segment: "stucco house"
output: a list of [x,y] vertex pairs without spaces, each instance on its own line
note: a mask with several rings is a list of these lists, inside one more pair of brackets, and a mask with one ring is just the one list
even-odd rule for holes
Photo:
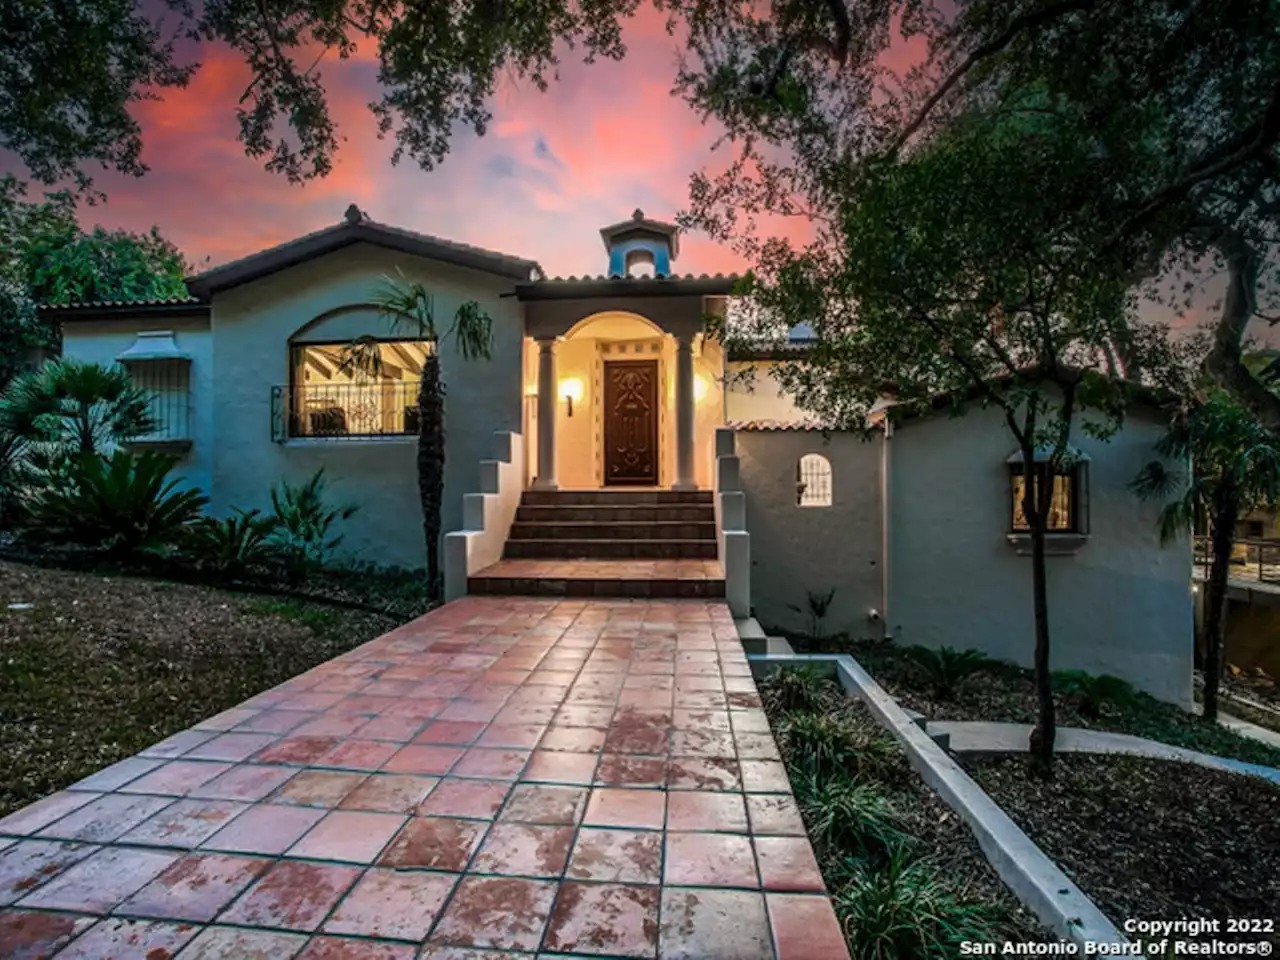
[[[879,418],[871,439],[816,427],[779,391],[769,372],[777,355],[731,356],[706,331],[707,318],[725,311],[735,278],[674,274],[679,231],[641,214],[602,229],[604,275],[547,279],[536,262],[373,222],[353,206],[331,227],[190,277],[184,301],[72,305],[48,311],[61,322],[65,355],[125,367],[153,394],[159,428],[141,442],[175,452],[183,480],[210,495],[212,513],[266,505],[272,483],[327,468],[337,495],[360,506],[343,543],[352,558],[382,564],[421,567],[424,555],[415,477],[416,385],[426,346],[394,331],[371,300],[382,277],[397,272],[430,288],[439,318],[473,299],[493,318],[494,345],[488,361],[463,361],[446,342],[440,358],[447,389],[447,462],[444,509],[446,591],[608,596],[725,596],[735,615],[783,629],[804,626],[807,595],[835,590],[825,629],[988,653],[1029,664],[1031,605],[1029,560],[1016,504],[1024,470],[999,419],[979,409],[963,417]],[[1156,505],[1139,502],[1127,488],[1164,430],[1157,412],[1137,410],[1109,443],[1073,438],[1083,457],[1072,475],[1056,478],[1051,593],[1056,666],[1118,675],[1164,699],[1188,705],[1192,694],[1191,544],[1160,545]],[[382,362],[376,375],[342,368],[342,346],[358,336],[378,339]],[[754,367],[754,386],[732,375]]]

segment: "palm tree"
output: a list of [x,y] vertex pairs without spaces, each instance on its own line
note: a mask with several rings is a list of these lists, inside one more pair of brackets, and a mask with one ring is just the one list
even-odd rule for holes
[[[417,458],[418,484],[427,554],[428,596],[435,602],[443,598],[443,584],[440,565],[442,523],[441,515],[445,464],[444,385],[439,362],[440,345],[451,337],[455,340],[458,354],[465,360],[489,359],[492,348],[492,319],[476,301],[468,301],[459,306],[448,329],[441,331],[438,326],[432,294],[421,282],[407,280],[401,271],[396,278],[385,277],[374,299],[393,333],[408,332],[426,342],[426,354],[420,377],[417,401],[419,426]],[[348,343],[343,365],[375,374],[381,366],[377,338],[365,336]]]
[[1175,498],[1164,506],[1160,516],[1161,538],[1166,542],[1192,531],[1199,519],[1207,522],[1211,546],[1211,564],[1206,586],[1205,610],[1204,717],[1216,721],[1222,670],[1228,577],[1238,517],[1260,506],[1275,503],[1280,492],[1280,447],[1256,419],[1225,392],[1215,391],[1189,409],[1180,411],[1155,451],[1168,460],[1191,461],[1192,471],[1189,479],[1159,460],[1146,465],[1131,486],[1145,500]]
[[22,374],[11,381],[0,398],[0,432],[34,444],[48,445],[58,454],[97,454],[105,446],[147,433],[154,428],[148,394],[134,385],[125,369],[68,359],[48,361],[38,369]]

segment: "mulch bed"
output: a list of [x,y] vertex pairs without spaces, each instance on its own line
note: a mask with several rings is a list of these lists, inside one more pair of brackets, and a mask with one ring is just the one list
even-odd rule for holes
[[[976,720],[1034,724],[1038,714],[1032,672],[1006,663],[963,679],[954,696],[946,699],[932,697],[913,664],[904,657],[900,648],[891,644],[850,643],[835,637],[815,644],[802,638],[791,638],[797,652],[848,652],[901,704],[934,720]],[[1058,725],[1125,733],[1216,755],[1280,768],[1280,750],[1246,738],[1139,692],[1131,704],[1106,703],[1098,717],[1083,714],[1076,696],[1059,693],[1055,698]]]
[[1227,918],[1275,918],[1280,891],[1280,788],[1262,779],[1171,762],[1124,757],[1067,755],[1057,758],[1052,781],[1028,778],[1023,757],[960,757],[969,773],[1118,926],[1127,918],[1170,919],[1200,917],[1223,921]]
[[55,570],[0,561],[0,753],[6,768],[0,782],[0,816],[140,750],[393,628],[403,619],[328,605],[247,595],[163,581]]

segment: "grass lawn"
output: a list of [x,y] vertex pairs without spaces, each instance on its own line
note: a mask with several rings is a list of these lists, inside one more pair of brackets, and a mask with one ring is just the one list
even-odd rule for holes
[[[932,720],[978,720],[1035,724],[1037,712],[1033,673],[1011,664],[997,663],[962,680],[951,697],[937,697],[917,667],[905,656],[902,648],[892,644],[855,642],[832,637],[816,642],[801,637],[789,637],[797,652],[849,652],[878,682],[905,707],[916,710]],[[1095,717],[1089,713],[1075,694],[1060,693],[1055,697],[1058,725],[1124,733],[1224,757],[1280,768],[1280,750],[1247,738],[1137,691],[1123,702],[1105,701]]]
[[[1092,757],[1069,755],[1058,758],[1053,781],[1029,780],[1023,757],[959,758],[969,772],[1115,923],[1131,917],[1273,918],[1280,898],[1280,788],[1262,779],[1170,762],[1124,757]],[[1241,939],[1256,941],[1267,938],[1255,935]]]
[[5,775],[0,781],[0,816],[67,785],[393,628],[400,621],[388,616],[318,604],[259,597],[161,581],[55,570],[0,561],[0,749]]

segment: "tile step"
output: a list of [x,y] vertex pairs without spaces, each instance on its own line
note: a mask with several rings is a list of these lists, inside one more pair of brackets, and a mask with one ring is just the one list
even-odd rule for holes
[[599,523],[603,522],[640,523],[663,523],[714,522],[715,513],[713,504],[580,504],[538,505],[521,504],[517,509],[516,522],[545,523]]
[[716,560],[718,544],[715,539],[670,540],[544,539],[512,539],[507,541],[504,554],[507,559],[672,559],[695,559]]
[[713,520],[680,522],[658,521],[645,523],[599,522],[591,521],[543,522],[515,521],[511,527],[510,538],[514,540],[716,540],[715,524]]
[[584,505],[622,505],[713,504],[712,490],[679,491],[664,489],[601,489],[580,491],[566,490],[545,490],[541,491],[527,490],[523,492],[522,503],[529,506]]
[[651,579],[645,578],[623,579],[614,578],[600,579],[585,577],[555,579],[551,578],[487,577],[469,577],[468,593],[486,595],[634,598],[724,598],[725,584],[723,579]]

